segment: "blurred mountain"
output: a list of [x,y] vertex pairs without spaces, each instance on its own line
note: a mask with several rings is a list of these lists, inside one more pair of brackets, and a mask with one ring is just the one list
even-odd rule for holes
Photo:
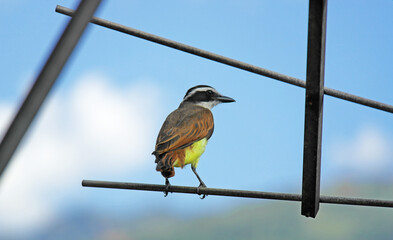
[[[389,240],[393,239],[393,209],[383,208],[322,204],[316,219],[306,218],[300,215],[300,203],[294,202],[270,201],[256,204],[254,200],[253,204],[245,205],[217,215],[194,218],[183,218],[167,213],[153,213],[137,219],[132,219],[126,216],[113,216],[96,212],[75,211],[61,218],[39,233],[23,237],[23,239],[109,239],[113,240],[132,239],[138,240],[151,239],[173,240],[180,239],[267,239],[271,240],[280,239],[301,239],[306,240],[310,239],[329,240],[333,239],[360,240]],[[392,184],[364,184],[342,183],[332,189],[327,193],[332,195],[389,199],[393,199]],[[2,238],[0,234],[0,239],[10,239],[12,238]]]

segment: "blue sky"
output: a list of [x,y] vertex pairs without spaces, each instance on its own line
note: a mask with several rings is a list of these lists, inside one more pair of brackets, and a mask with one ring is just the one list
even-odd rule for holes
[[[164,183],[164,179],[155,171],[154,158],[150,154],[153,150],[156,135],[167,114],[177,107],[188,88],[200,84],[210,84],[223,94],[233,97],[237,103],[220,105],[213,109],[216,128],[198,167],[198,171],[206,184],[211,187],[293,192],[299,193],[301,188],[304,116],[304,89],[293,86],[207,60],[97,26],[90,25],[2,178],[0,188],[0,226],[0,231],[37,228],[67,212],[82,208],[120,214],[124,212],[138,214],[158,210],[152,206],[160,204],[168,207],[164,210],[186,215],[214,212],[251,201],[227,198],[209,197],[202,201],[195,196],[171,195],[164,199],[160,193],[90,189],[80,187],[81,179],[94,179],[154,183]],[[152,1],[105,1],[95,15],[106,19],[275,71],[305,80],[307,35],[308,1],[298,0],[258,1],[224,1],[191,0],[166,2]],[[393,23],[393,1],[329,1],[328,10],[325,81],[326,86],[383,102],[393,104],[392,86],[393,33],[389,28]],[[391,114],[326,96],[324,108],[322,172],[322,191],[341,179],[362,181],[392,180],[393,154],[393,127]],[[70,18],[54,12],[57,3],[75,9],[77,1],[43,1],[39,3],[21,0],[2,0],[0,10],[1,55],[0,62],[2,77],[0,83],[0,134],[3,132]],[[178,169],[171,183],[177,185],[199,185],[190,168]]]

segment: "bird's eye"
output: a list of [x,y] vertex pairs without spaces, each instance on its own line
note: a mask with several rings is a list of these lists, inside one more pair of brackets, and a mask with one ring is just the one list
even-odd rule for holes
[[208,90],[207,92],[210,96],[211,94],[212,96],[213,92],[212,90]]

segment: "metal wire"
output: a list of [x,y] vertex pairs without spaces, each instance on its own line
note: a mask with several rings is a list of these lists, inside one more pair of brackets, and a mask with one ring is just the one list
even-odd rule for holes
[[[200,188],[199,193],[201,194],[221,196],[237,197],[248,198],[267,199],[291,201],[301,201],[301,195],[299,194],[278,193],[257,191],[253,191],[229,189],[209,188]],[[167,189],[165,185],[149,184],[140,183],[120,182],[101,181],[88,180],[82,180],[82,186],[87,187],[109,188],[116,189],[138,190],[163,192]],[[363,206],[386,207],[393,208],[393,201],[368,199],[325,196],[320,196],[320,203],[354,205]],[[177,186],[171,185],[169,188],[169,192],[197,194],[197,187]]]
[[[172,48],[198,56],[237,68],[260,75],[281,81],[286,83],[305,88],[306,84],[303,80],[266,69],[240,61],[217,54],[191,46],[142,31],[103,19],[95,17],[91,18],[92,23],[130,35],[150,41]],[[325,87],[324,89],[324,93],[331,96],[370,107],[388,112],[393,113],[393,106],[351,94]],[[70,16],[75,12],[71,9],[58,5],[56,8],[56,12]]]
[[0,176],[1,176],[20,142],[37,113],[68,59],[79,40],[91,18],[102,0],[90,0],[88,1],[81,1],[81,2],[76,11],[75,16],[71,19],[48,59],[37,78],[34,84],[15,117],[12,122],[0,144]]

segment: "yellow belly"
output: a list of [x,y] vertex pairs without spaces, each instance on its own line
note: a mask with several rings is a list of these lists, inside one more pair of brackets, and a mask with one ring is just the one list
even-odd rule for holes
[[[208,140],[205,138],[204,138],[193,144],[185,149],[185,156],[184,165],[191,164],[196,168],[198,164],[200,156],[204,153]],[[179,160],[176,160],[174,164],[174,167],[183,167],[179,162]]]

